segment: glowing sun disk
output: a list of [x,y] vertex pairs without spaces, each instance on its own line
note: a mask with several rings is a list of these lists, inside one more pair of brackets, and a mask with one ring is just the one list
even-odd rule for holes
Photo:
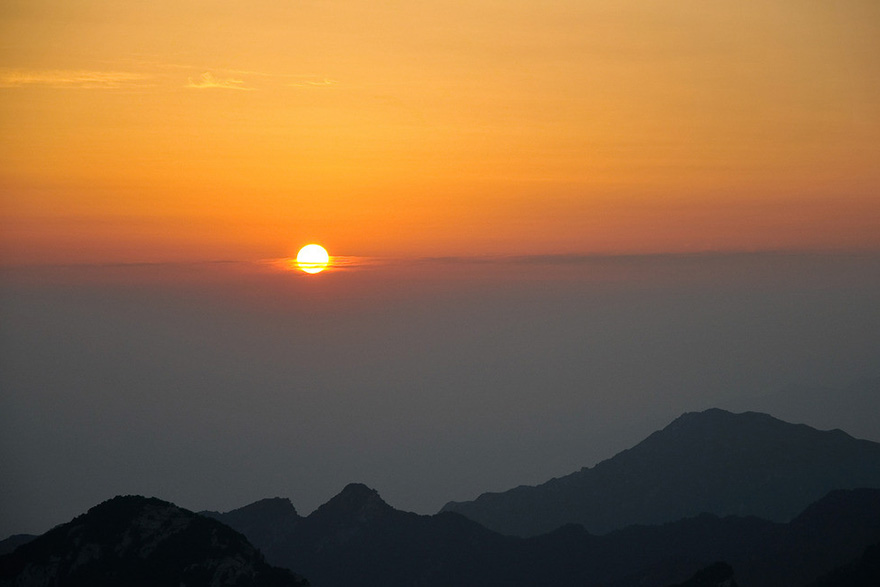
[[324,270],[329,263],[330,258],[328,253],[322,246],[315,244],[309,244],[301,248],[296,258],[297,265],[302,271],[312,274],[318,273]]

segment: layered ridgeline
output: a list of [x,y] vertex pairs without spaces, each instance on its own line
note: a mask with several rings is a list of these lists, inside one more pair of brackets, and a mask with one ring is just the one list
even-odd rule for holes
[[242,534],[225,525],[155,498],[125,496],[114,498],[92,508],[86,513],[19,546],[11,553],[0,557],[0,586],[31,587],[62,585],[70,587],[106,587],[124,585],[128,587],[201,587],[234,585],[242,587],[303,587],[309,583],[288,570],[270,566]]
[[530,538],[505,537],[452,512],[426,516],[400,511],[386,504],[375,490],[354,483],[307,517],[298,516],[287,500],[265,500],[225,514],[211,513],[246,534],[272,564],[296,569],[320,587],[410,587],[415,584],[424,587],[507,587],[514,585],[557,587],[662,587],[682,583],[687,585],[732,584],[754,587],[805,586],[859,559],[870,545],[880,541],[880,488],[832,492],[786,524],[749,517],[702,515],[661,525],[631,527],[599,536],[588,533],[581,525],[567,525],[547,534]]
[[[591,535],[580,526],[569,525],[546,535],[526,539],[500,535],[454,513],[423,516],[395,510],[366,486],[353,484],[308,517],[299,517],[287,500],[269,499],[219,516],[252,533],[251,542],[277,557],[273,562],[305,570],[322,587],[366,587],[531,586],[664,587],[677,584],[693,587],[748,585],[752,587],[827,585],[854,586],[876,585],[877,545],[880,540],[880,489],[832,492],[786,525],[753,518],[701,516],[658,526],[636,526],[601,536]],[[294,586],[303,582],[288,571],[270,567],[241,535],[217,521],[201,517],[156,499],[125,497],[111,500],[0,558],[0,585],[135,586],[189,585]]]
[[831,490],[880,486],[880,444],[853,438],[840,430],[820,431],[804,425],[789,424],[765,414],[749,412],[736,415],[716,408],[698,413],[686,413],[639,444],[599,464],[537,486],[521,486],[505,492],[484,494],[471,502],[449,502],[442,511],[459,513],[505,535],[533,536],[569,523],[579,523],[591,532],[603,533],[630,525],[663,523],[706,512],[721,515],[755,516],[774,521],[786,521]]

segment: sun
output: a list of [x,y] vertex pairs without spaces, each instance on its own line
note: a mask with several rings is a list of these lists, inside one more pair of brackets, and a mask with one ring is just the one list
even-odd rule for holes
[[318,273],[327,268],[330,258],[328,253],[322,246],[315,244],[309,244],[301,248],[296,258],[297,266],[303,271],[310,274]]

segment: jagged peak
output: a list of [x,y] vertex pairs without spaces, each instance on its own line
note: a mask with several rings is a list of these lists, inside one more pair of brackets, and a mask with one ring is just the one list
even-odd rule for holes
[[360,521],[367,521],[393,509],[379,495],[377,491],[361,483],[350,483],[337,495],[314,511],[312,516],[323,517],[354,518]]
[[335,498],[341,498],[357,500],[379,499],[382,502],[377,490],[373,489],[362,483],[350,483],[343,488],[343,489]]

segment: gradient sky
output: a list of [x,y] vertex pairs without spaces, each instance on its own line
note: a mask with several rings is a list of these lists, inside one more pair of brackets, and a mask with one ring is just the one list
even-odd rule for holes
[[874,0],[785,0],[733,2],[626,0],[364,2],[292,0],[235,1],[9,0],[0,9],[0,184],[3,201],[3,259],[15,263],[248,259],[290,255],[302,241],[321,240],[339,255],[415,255],[726,250],[878,248],[880,218],[880,8]]
[[[573,472],[629,447],[685,411],[716,407],[752,410],[880,441],[880,5],[876,0],[662,1],[658,0],[282,1],[5,0],[0,9],[0,535],[44,531],[119,493],[154,495],[192,509],[228,510],[271,495],[288,496],[304,514],[355,480],[373,486],[395,507],[432,514],[445,503]],[[340,263],[333,269],[310,277],[282,263],[307,242],[322,242]]]

